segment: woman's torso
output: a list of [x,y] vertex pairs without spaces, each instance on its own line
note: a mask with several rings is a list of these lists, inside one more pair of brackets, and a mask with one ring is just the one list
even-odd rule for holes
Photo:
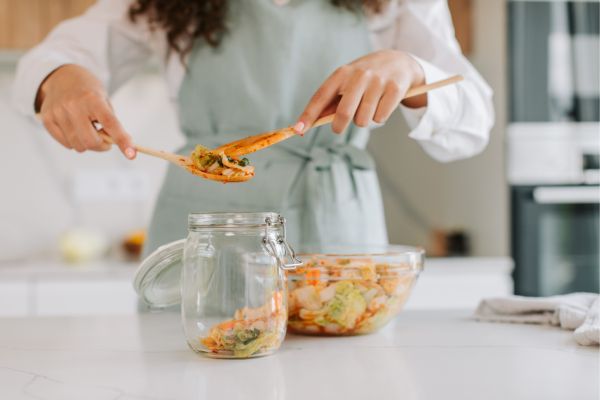
[[[297,0],[281,8],[269,0],[244,1],[233,0],[229,9],[228,32],[216,50],[199,42],[188,59],[187,70],[178,95],[178,108],[181,127],[188,141],[180,152],[191,152],[196,144],[214,147],[247,135],[274,129],[292,124],[315,91],[333,70],[369,52],[370,44],[363,14],[336,7],[326,0]],[[188,212],[232,211],[279,211],[289,219],[291,241],[307,243],[380,243],[386,241],[380,197],[373,162],[364,149],[368,139],[367,130],[352,126],[342,135],[336,135],[327,127],[318,128],[303,137],[292,138],[272,148],[251,155],[250,159],[256,170],[256,175],[249,183],[224,185],[201,180],[175,168],[170,169],[160,196],[151,230],[149,251],[167,239],[176,239],[175,232],[185,232],[185,217]]]

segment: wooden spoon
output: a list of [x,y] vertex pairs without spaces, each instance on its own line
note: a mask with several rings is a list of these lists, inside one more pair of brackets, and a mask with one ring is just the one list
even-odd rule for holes
[[[224,152],[227,156],[238,157],[258,151],[294,136],[297,134],[292,127],[288,127],[281,129],[262,133],[225,144],[214,150],[216,152]],[[429,91],[462,81],[464,78],[458,74],[449,78],[428,84],[412,88],[407,92],[403,99],[412,97],[423,94]],[[305,128],[304,132],[316,127],[330,123],[333,121],[335,114],[331,114],[320,118],[315,121],[312,126]]]
[[[203,171],[197,168],[190,157],[161,150],[157,150],[135,144],[135,147],[138,152],[165,160],[182,168],[193,174],[209,180],[217,181],[225,183],[242,182],[247,181],[254,177],[254,173],[241,176],[228,176],[217,174],[211,174]],[[97,129],[103,140],[111,144],[115,144],[113,140],[103,129]]]
[[[234,182],[243,182],[253,178],[254,173],[242,176],[226,176],[218,174],[211,174],[202,171],[196,167],[190,157],[160,150],[153,149],[138,145],[134,145],[137,151],[144,154],[162,159],[178,166],[193,174],[209,180],[217,181],[225,183]],[[101,125],[96,122],[92,122],[92,124],[104,141],[111,144],[115,144],[113,139],[103,130]],[[37,113],[36,118],[41,119],[40,115]]]

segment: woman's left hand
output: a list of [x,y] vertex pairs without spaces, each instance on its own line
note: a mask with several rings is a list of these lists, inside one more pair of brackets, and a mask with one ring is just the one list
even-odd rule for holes
[[[316,121],[319,117],[335,113],[335,117],[332,123],[332,130],[337,133],[342,133],[352,121],[358,126],[363,127],[368,126],[371,121],[378,123],[384,123],[400,103],[409,89],[414,86],[425,84],[425,79],[423,70],[419,63],[411,56],[405,52],[394,50],[384,50],[371,53],[337,69],[334,73],[330,75],[314,94],[294,127],[298,133],[302,133]],[[414,108],[427,106],[427,94],[403,100],[404,105]]]

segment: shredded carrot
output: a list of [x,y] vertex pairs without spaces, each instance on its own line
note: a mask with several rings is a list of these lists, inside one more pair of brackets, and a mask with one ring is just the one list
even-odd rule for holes
[[230,320],[222,322],[218,325],[219,329],[226,330],[233,329],[235,325],[236,321],[234,320]]
[[306,283],[310,285],[315,286],[319,283],[320,274],[320,270],[316,269],[312,269],[314,270],[310,270],[306,271],[305,275],[306,279]]

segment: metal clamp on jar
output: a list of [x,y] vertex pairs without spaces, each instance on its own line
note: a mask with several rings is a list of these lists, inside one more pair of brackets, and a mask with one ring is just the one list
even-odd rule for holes
[[[279,267],[285,270],[292,270],[302,265],[302,261],[297,258],[295,252],[286,240],[286,219],[279,215],[278,218],[274,223],[271,217],[266,217],[265,220],[266,225],[263,239],[263,243],[268,253],[275,257],[278,262]],[[280,225],[283,231],[281,236],[278,235],[274,240],[271,236],[270,232],[275,224]],[[289,258],[291,262],[285,262]]]
[[302,264],[286,240],[285,218],[276,213],[230,213],[190,214],[188,220],[188,238],[162,247],[143,261],[136,275],[135,288],[145,302],[155,307],[166,307],[181,303],[182,319],[187,342],[193,350],[213,357],[226,358],[246,358],[269,354],[278,349],[285,336],[287,321],[287,291],[284,272]]

